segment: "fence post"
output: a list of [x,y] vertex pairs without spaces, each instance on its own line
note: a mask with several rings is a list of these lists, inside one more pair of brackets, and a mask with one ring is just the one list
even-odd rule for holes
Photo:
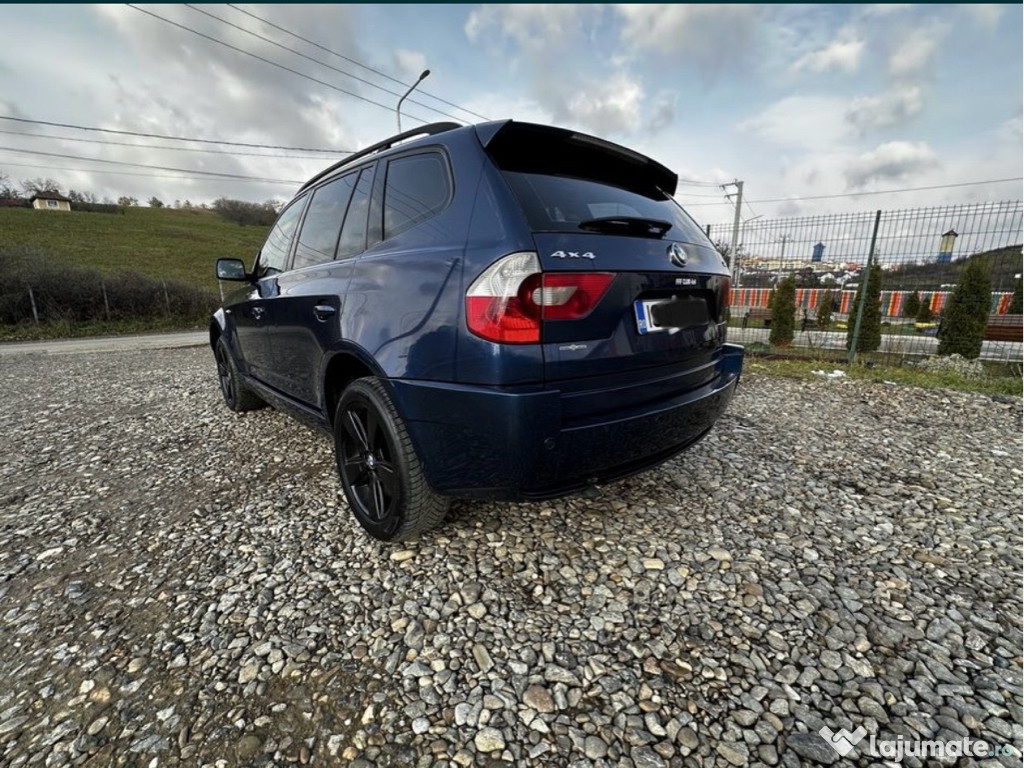
[[867,300],[868,287],[875,249],[878,230],[882,211],[877,209],[870,245],[867,264],[865,268],[861,282],[861,299],[858,305],[852,340],[848,353],[848,364],[853,364],[858,346],[862,320],[863,310]]
[[171,315],[171,310],[169,298],[165,280],[162,280],[163,291],[168,315]]
[[101,281],[101,289],[104,301],[106,318],[108,322],[110,319],[110,312],[109,303],[104,281]]
[[32,312],[36,326],[40,324],[39,317],[33,291],[31,287],[32,286],[28,286],[28,295],[29,295]]

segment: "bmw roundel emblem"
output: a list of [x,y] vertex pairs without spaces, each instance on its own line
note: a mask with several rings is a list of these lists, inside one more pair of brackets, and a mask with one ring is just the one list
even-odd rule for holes
[[685,267],[687,262],[687,255],[683,246],[677,243],[674,243],[668,247],[668,254],[671,262],[681,267]]

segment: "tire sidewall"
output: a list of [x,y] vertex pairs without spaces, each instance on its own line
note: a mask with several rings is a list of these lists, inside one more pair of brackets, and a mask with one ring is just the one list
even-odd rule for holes
[[[366,380],[355,380],[344,390],[335,412],[333,425],[337,471],[351,512],[362,528],[375,538],[384,541],[393,541],[400,535],[405,521],[409,495],[409,469],[400,449],[400,440],[389,403],[382,402],[382,396]],[[378,421],[388,440],[392,462],[398,477],[398,493],[393,510],[383,522],[374,521],[363,515],[355,501],[355,495],[349,484],[342,467],[343,455],[341,418],[349,405],[359,402],[375,410]]]
[[222,335],[217,341],[217,349],[214,355],[221,354],[224,356],[230,382],[230,396],[224,389],[219,379],[219,370],[218,373],[218,384],[225,403],[230,410],[237,410],[238,398],[238,389],[239,385],[237,369],[230,351]]

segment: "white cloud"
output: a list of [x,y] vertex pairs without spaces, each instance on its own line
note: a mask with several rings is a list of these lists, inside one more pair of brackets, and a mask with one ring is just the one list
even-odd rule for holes
[[609,79],[592,83],[572,97],[567,106],[568,114],[573,122],[578,122],[599,134],[612,133],[627,133],[638,129],[640,121],[640,106],[643,100],[644,92],[640,83],[623,74],[619,74]]
[[853,99],[843,113],[846,119],[854,128],[857,133],[862,134],[871,129],[884,128],[902,124],[922,111],[924,104],[921,88],[917,86],[897,87],[878,96],[864,96]]
[[961,7],[970,14],[977,25],[983,29],[990,31],[995,29],[998,25],[1003,14],[1003,7],[997,4],[988,4],[981,3],[977,4],[967,4]]
[[738,123],[737,130],[752,133],[781,146],[805,149],[825,150],[850,141],[870,131],[898,126],[922,112],[924,104],[921,88],[917,86],[905,86],[894,88],[879,95],[857,97],[850,99],[826,95],[799,95],[786,97],[770,105],[754,116]]
[[931,24],[911,31],[904,39],[891,53],[889,59],[889,72],[896,77],[904,77],[915,73],[925,68],[929,63],[948,32],[948,26],[941,24]]
[[813,95],[787,97],[771,105],[753,117],[740,122],[737,126],[738,131],[754,133],[776,144],[800,148],[828,148],[843,140],[850,131],[844,117],[845,100],[838,97]]
[[751,47],[757,11],[750,6],[728,5],[667,5],[626,4],[615,6],[623,21],[621,38],[630,48],[640,51],[652,51],[669,56],[676,60],[686,60],[697,64],[709,71],[716,71],[728,63],[747,54]]
[[864,40],[857,38],[851,30],[842,30],[836,40],[825,47],[807,53],[800,57],[791,67],[791,72],[798,72],[802,70],[808,70],[812,72],[821,73],[834,69],[852,73],[858,69],[865,46]]
[[581,14],[594,12],[580,5],[537,4],[524,5],[496,4],[480,6],[471,12],[464,27],[465,34],[472,42],[487,42],[488,38],[496,32],[515,41],[522,49],[541,49],[577,32]]
[[845,175],[848,187],[857,188],[867,186],[870,182],[904,180],[912,173],[928,170],[938,165],[939,161],[935,154],[925,142],[917,142],[892,141],[883,144],[858,156],[848,163],[845,170]]
[[396,67],[400,73],[399,77],[411,81],[415,81],[426,68],[426,56],[421,52],[404,49],[395,49],[394,56]]

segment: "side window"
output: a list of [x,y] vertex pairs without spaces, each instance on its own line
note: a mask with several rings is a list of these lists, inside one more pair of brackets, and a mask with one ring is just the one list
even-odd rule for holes
[[337,258],[340,259],[361,253],[366,249],[367,215],[374,171],[368,168],[362,170],[355,186],[342,229],[337,251]]
[[298,268],[315,265],[334,260],[336,247],[345,214],[357,177],[357,173],[352,173],[318,188],[313,195],[299,234],[293,268]]
[[258,272],[257,277],[261,278],[282,272],[286,266],[290,248],[293,238],[305,201],[305,196],[293,202],[278,218],[260,252],[258,259]]
[[428,153],[399,158],[388,163],[384,197],[384,240],[392,237],[407,229],[428,219],[442,210],[447,204],[450,194],[449,178],[443,158],[438,153]]

